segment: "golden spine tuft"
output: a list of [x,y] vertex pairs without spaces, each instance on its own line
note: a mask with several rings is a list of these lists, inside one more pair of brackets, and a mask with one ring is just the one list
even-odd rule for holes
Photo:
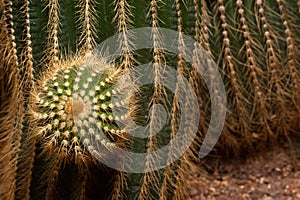
[[133,66],[136,61],[131,51],[132,51],[133,46],[132,41],[129,40],[126,31],[127,31],[132,28],[132,23],[134,22],[130,19],[133,17],[131,12],[131,8],[129,4],[126,0],[115,0],[114,2],[115,8],[114,10],[116,14],[115,13],[114,21],[117,22],[117,31],[120,35],[120,37],[118,38],[120,46],[119,47],[121,50],[122,58],[121,56],[121,61],[119,65],[120,68],[123,69],[127,70],[133,68]]
[[32,93],[34,87],[33,66],[33,60],[31,44],[30,24],[29,13],[29,1],[24,1],[22,5],[20,10],[20,14],[19,18],[22,18],[22,23],[23,31],[21,35],[22,44],[20,50],[20,54],[21,59],[19,67],[22,75],[22,87],[24,96],[24,100],[26,112],[26,119],[28,126],[26,130],[24,130],[22,142],[21,147],[22,150],[19,156],[17,180],[16,199],[30,199],[30,192],[31,178],[35,154],[36,136],[35,127],[35,120],[31,118],[29,112],[34,107]]
[[[220,25],[222,29],[222,51],[223,53],[219,56],[218,60],[222,62],[220,65],[225,75],[229,78],[228,87],[227,95],[232,97],[234,101],[228,102],[234,104],[232,105],[236,111],[232,114],[231,112],[227,112],[228,121],[230,121],[230,125],[225,124],[226,131],[232,132],[239,135],[246,136],[242,138],[249,138],[248,137],[251,130],[248,124],[248,120],[250,116],[246,108],[246,103],[247,101],[243,95],[242,85],[236,68],[238,67],[237,62],[232,52],[232,48],[231,41],[229,37],[232,27],[227,23],[226,10],[223,0],[219,0],[216,7],[217,10],[216,13],[219,13],[220,17],[219,16]],[[231,145],[230,149],[238,149],[241,142],[234,142],[231,137],[225,137],[224,145]],[[246,141],[251,147],[251,139],[250,141],[247,139]],[[237,115],[237,117],[234,116]]]
[[283,60],[279,50],[280,48],[277,41],[279,36],[276,36],[275,32],[269,22],[269,20],[265,13],[267,11],[271,9],[264,6],[264,2],[261,0],[257,0],[256,3],[255,15],[259,19],[257,19],[259,27],[263,33],[265,38],[264,40],[266,61],[268,69],[268,96],[270,100],[271,109],[276,110],[272,120],[276,129],[276,137],[283,133],[288,140],[288,130],[281,127],[288,127],[289,119],[290,117],[287,111],[286,99],[288,98],[287,91],[285,91],[285,84],[283,79],[284,75],[284,69],[282,68],[282,64]]
[[[152,32],[153,50],[153,57],[154,87],[154,91],[152,96],[151,103],[153,105],[160,103],[159,101],[164,99],[167,96],[163,86],[158,84],[160,79],[162,79],[162,75],[160,71],[160,65],[165,65],[166,63],[164,52],[161,45],[161,37],[158,29],[160,21],[158,15],[159,3],[164,3],[161,1],[152,0],[150,3],[149,16],[150,14]],[[157,107],[153,107],[150,113],[149,128],[149,137],[147,143],[147,148],[146,153],[148,153],[146,159],[146,167],[149,171],[153,170],[153,166],[151,166],[152,163],[156,158],[150,154],[158,145],[157,137],[155,139],[155,131],[157,126],[162,123],[156,115],[160,115],[159,109]],[[160,173],[162,172],[156,171],[148,172],[144,174],[140,187],[140,191],[138,195],[138,199],[144,199],[155,198],[154,194],[155,195],[159,194],[160,188]]]
[[194,1],[195,18],[195,34],[194,39],[198,42],[200,43],[201,41],[201,15],[200,11],[199,4],[198,0],[194,0],[193,3]]
[[[177,19],[178,41],[178,48],[179,52],[177,66],[177,72],[182,75],[186,72],[186,64],[183,58],[183,56],[185,48],[183,38],[183,33],[182,20],[180,6],[180,1],[176,0],[174,2],[177,14]],[[174,164],[170,164],[165,168],[163,176],[163,180],[160,191],[160,200],[164,200],[168,199],[171,194],[172,196],[171,188],[176,189],[176,176],[174,178],[173,171],[176,171],[178,167]],[[171,129],[170,142],[174,137],[175,139],[178,126],[177,128],[180,107],[178,101],[178,90],[182,83],[181,77],[179,75],[177,81],[176,86],[171,113]],[[169,144],[168,159],[168,163],[171,160],[174,153],[172,150],[174,148],[174,144],[172,142]]]
[[[199,150],[200,138],[196,137],[188,148],[179,159],[178,170],[177,168],[176,185],[174,186],[174,190],[173,199],[179,200],[182,199],[190,199],[188,192],[189,188],[190,187],[186,184],[187,176],[199,167],[195,165],[195,161],[197,160],[196,154],[197,156],[199,154]],[[190,113],[193,117],[199,110],[194,109],[190,104],[193,100],[191,95],[187,95],[186,100],[183,106],[186,113]],[[190,137],[187,135],[193,131],[191,127],[190,126],[191,124],[195,125],[193,119],[187,117],[186,121],[183,123],[187,124],[187,128],[186,126],[183,131],[184,131],[186,135],[185,137]],[[188,138],[182,138],[183,141],[188,140],[190,139]],[[191,84],[190,80],[189,81]]]
[[[178,37],[178,49],[179,53],[178,57],[177,72],[183,76],[178,76],[176,86],[175,94],[178,98],[180,89],[184,84],[182,78],[185,77],[189,77],[188,80],[190,85],[195,86],[195,82],[194,76],[198,76],[194,73],[192,76],[193,70],[198,71],[195,68],[195,64],[199,63],[199,58],[196,54],[200,53],[199,51],[202,47],[210,53],[210,48],[208,44],[209,37],[208,32],[209,17],[207,12],[207,8],[205,2],[201,1],[202,5],[201,25],[200,32],[201,30],[200,38],[196,36],[198,34],[197,31],[199,25],[197,19],[197,12],[196,10],[195,32],[195,38],[201,41],[195,41],[194,58],[192,65],[192,69],[189,69],[186,62],[183,57],[187,56],[186,51],[186,47],[185,43],[183,39],[183,33],[182,24],[183,22],[180,10],[181,5],[179,0],[175,0],[175,5],[177,13]],[[186,172],[194,169],[194,162],[198,153],[199,146],[200,142],[197,135],[193,142],[178,160],[176,164],[178,168],[172,170],[176,170],[177,174],[174,178],[172,185],[174,189],[173,190],[173,195],[172,199],[190,199],[188,192],[188,187],[185,183],[188,173]],[[180,105],[186,114],[187,112],[193,116],[195,116],[197,112],[202,112],[194,108],[189,102],[193,102],[191,94],[184,97],[180,97],[185,99],[184,104]],[[183,123],[187,125],[187,127],[184,127],[183,131],[186,137],[192,132],[190,125],[195,125],[192,118],[191,120],[188,115]],[[172,137],[176,137],[173,132],[175,127],[177,123],[173,119],[174,124],[172,124]],[[178,106],[175,98],[172,110],[176,111]],[[198,2],[194,0],[194,8],[197,9]],[[198,102],[202,101],[201,95],[198,96]],[[184,141],[189,139],[187,138],[181,138]],[[196,84],[196,85],[200,85],[202,83],[200,82]],[[168,173],[172,174],[171,170]],[[174,152],[170,152],[171,155]]]
[[97,19],[95,7],[96,1],[94,0],[83,0],[85,1],[80,0],[79,3],[80,11],[80,19],[79,17],[80,24],[79,28],[81,34],[79,40],[79,46],[80,50],[84,52],[84,54],[89,52],[94,48],[96,44],[95,40],[97,39],[97,31],[95,26],[97,22]]
[[80,173],[82,176],[83,177],[79,180],[81,180],[81,184],[79,188],[79,194],[77,198],[74,198],[79,200],[86,199],[86,192],[88,177],[88,170],[86,167],[85,170],[82,170],[82,173]]
[[[133,68],[136,61],[132,52],[131,53],[133,46],[132,41],[129,40],[126,32],[133,27],[132,25],[133,21],[131,19],[133,16],[131,12],[131,7],[127,0],[114,0],[114,9],[115,15],[113,21],[117,23],[117,33],[119,33],[119,39],[118,37],[119,47],[121,50],[121,58],[120,63],[118,66],[119,69],[123,69],[125,71],[129,70]],[[128,186],[127,182],[128,178],[125,172],[119,171],[114,177],[114,185],[113,190],[111,196],[112,199],[121,199],[125,197],[125,191]]]
[[119,171],[114,175],[113,186],[114,186],[111,195],[110,199],[114,200],[123,199],[125,198],[126,200],[126,196],[125,191],[128,186],[127,181],[127,177],[126,173],[122,172],[123,171]]
[[[210,22],[210,17],[208,8],[206,3],[205,0],[201,0],[201,15],[199,12],[199,5],[198,0],[194,0],[195,18],[196,18],[195,23],[196,38],[195,36],[196,41],[200,42],[203,48],[210,52],[212,51],[210,49],[209,38]],[[200,28],[200,35],[198,33]],[[200,37],[200,39],[197,38]]]
[[286,52],[287,62],[287,66],[288,66],[291,78],[292,86],[292,98],[293,102],[298,110],[300,111],[300,107],[297,103],[297,96],[299,95],[300,83],[299,71],[296,67],[300,65],[300,60],[298,55],[300,54],[299,45],[300,39],[298,39],[294,33],[293,29],[299,29],[300,27],[299,25],[296,25],[296,27],[293,27],[293,22],[291,22],[291,18],[293,18],[293,15],[286,11],[288,4],[285,0],[277,0],[278,6],[279,6],[280,14],[281,19],[282,19],[285,30],[284,31],[286,36],[285,39],[287,46]]
[[[245,10],[243,7],[243,0],[236,0],[237,9],[237,13],[239,17],[239,23],[240,21],[239,29],[245,41],[243,47],[241,47],[245,49],[246,59],[244,65],[247,69],[250,74],[251,87],[254,93],[254,97],[252,111],[250,118],[254,123],[254,127],[258,124],[262,125],[263,133],[261,140],[266,141],[269,139],[274,139],[272,130],[271,130],[268,122],[269,120],[269,115],[266,105],[263,89],[259,78],[261,77],[261,80],[263,80],[263,71],[258,66],[262,63],[258,63],[258,59],[254,52],[254,49],[260,51],[261,48],[257,42],[253,38],[248,25],[248,20],[245,14],[244,15]],[[259,115],[256,115],[255,112],[259,113]],[[257,135],[253,135],[254,139]],[[260,54],[264,54],[261,51]]]
[[46,55],[44,63],[46,63],[46,67],[49,68],[55,68],[59,61],[59,11],[59,1],[57,0],[49,0],[47,6],[49,10],[47,28],[48,35],[45,55]]
[[46,184],[45,200],[47,200],[56,199],[57,191],[56,186],[58,182],[58,178],[60,170],[63,164],[66,162],[67,152],[65,147],[61,147],[63,148],[60,152],[56,149],[51,149],[51,151],[46,153],[50,153],[54,156],[51,157],[53,158],[49,160],[44,167],[47,167],[45,168],[45,172],[43,175],[42,180],[45,181],[46,181],[46,183],[42,182],[42,184]]
[[[160,193],[160,199],[163,200],[168,199],[170,196],[174,199],[188,199],[189,197],[187,194],[187,189],[184,185],[184,181],[186,180],[186,170],[191,168],[194,166],[189,158],[193,157],[194,144],[192,144],[178,160],[174,163],[167,166],[164,172],[164,178]],[[183,39],[183,22],[181,14],[181,6],[179,0],[175,0],[174,4],[175,4],[177,15],[178,46],[178,50],[179,52],[178,56],[177,71],[178,73],[174,99],[173,100],[172,110],[171,129],[171,135],[170,140],[176,137],[176,134],[178,130],[178,120],[180,116],[179,107],[182,106],[184,111],[187,113],[200,112],[194,109],[190,109],[190,105],[188,105],[189,100],[188,99],[189,97],[184,101],[188,103],[179,106],[178,101],[179,95],[183,95],[179,93],[180,89],[184,84],[182,78],[188,76],[189,70],[186,62],[183,57],[186,56],[186,48],[185,43]],[[173,149],[175,148],[173,143],[171,141],[170,145],[170,149],[168,153],[168,159],[170,160],[174,154]],[[192,131],[188,128],[184,128],[183,132]],[[187,120],[182,123],[190,125],[187,118]],[[176,171],[178,175],[173,175],[174,171]],[[181,96],[180,98],[185,98]],[[188,112],[185,111],[188,110]]]
[[[205,5],[203,4],[201,8],[202,12],[201,16],[198,0],[194,0],[195,20],[195,25],[194,23],[195,30],[195,34],[194,38],[195,40],[192,61],[192,68],[190,72],[189,82],[194,90],[197,97],[198,103],[198,105],[203,105],[203,98],[201,94],[201,85],[205,84],[203,80],[199,78],[201,77],[201,75],[196,68],[196,65],[198,65],[200,60],[199,55],[201,54],[199,51],[200,46],[199,45],[209,51],[211,50],[207,49],[204,41],[202,41],[204,37],[203,34],[206,34],[202,32],[206,30],[206,28],[202,27],[201,28],[201,23],[208,24],[200,19],[204,18],[208,20],[208,13],[206,13],[206,3]],[[206,129],[208,125],[204,117],[201,117],[199,123],[201,128],[201,132],[205,132]],[[199,112],[201,116],[205,116],[204,113],[203,107],[199,106]],[[203,3],[202,0],[201,3]]]
[[78,177],[77,178],[79,182],[79,185],[75,184],[75,190],[72,195],[72,199],[78,200],[87,199],[87,188],[88,180],[92,179],[91,178],[91,175],[89,169],[89,164],[95,162],[94,158],[90,157],[92,158],[83,157],[81,154],[82,159],[76,159],[75,162],[77,169],[78,173]]

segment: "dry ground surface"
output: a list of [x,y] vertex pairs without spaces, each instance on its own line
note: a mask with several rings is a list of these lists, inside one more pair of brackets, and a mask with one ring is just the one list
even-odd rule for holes
[[300,153],[293,154],[289,150],[281,148],[250,159],[243,163],[236,161],[225,164],[221,162],[223,164],[218,164],[214,168],[211,173],[205,176],[203,172],[198,171],[194,173],[189,180],[190,190],[189,190],[191,198],[197,200],[203,199],[212,200],[283,200],[300,200]]

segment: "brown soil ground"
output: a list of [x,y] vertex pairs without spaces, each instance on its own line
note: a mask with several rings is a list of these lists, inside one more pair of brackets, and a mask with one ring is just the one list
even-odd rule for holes
[[189,182],[190,188],[189,192],[192,199],[198,200],[202,199],[213,200],[287,200],[300,200],[300,153],[291,153],[291,151],[286,149],[278,149],[253,158],[249,159],[243,163],[236,161],[229,164],[224,164],[224,162],[219,162],[218,166],[213,169],[211,174],[205,175],[200,169],[191,176]]

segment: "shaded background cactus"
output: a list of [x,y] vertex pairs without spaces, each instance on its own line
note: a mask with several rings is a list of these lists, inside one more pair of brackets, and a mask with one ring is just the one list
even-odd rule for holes
[[[159,1],[95,0],[77,1],[73,0],[25,1],[4,0],[0,4],[1,29],[0,36],[1,90],[0,131],[0,166],[0,196],[4,199],[38,199],[42,198],[51,199],[134,199],[187,199],[184,181],[186,174],[197,162],[198,150],[208,128],[211,113],[210,98],[202,77],[192,67],[203,58],[195,57],[192,66],[184,60],[185,45],[183,40],[178,41],[179,55],[171,55],[161,48],[160,40],[153,39],[153,49],[131,52],[132,47],[124,31],[134,28],[149,26],[153,27],[153,35],[158,34],[157,27],[169,28],[192,37],[210,53],[217,64],[225,85],[227,97],[227,116],[222,134],[213,154],[226,157],[239,156],[265,149],[283,140],[290,140],[291,136],[298,133],[293,128],[300,111],[299,105],[300,27],[300,2],[295,0],[209,1],[201,0],[187,1],[171,0]],[[179,160],[162,170],[141,174],[129,174],[111,169],[98,162],[85,150],[82,144],[64,147],[63,143],[76,144],[76,134],[64,129],[60,136],[50,129],[41,134],[41,129],[56,125],[55,116],[68,119],[68,105],[72,100],[64,100],[65,104],[59,108],[62,96],[58,88],[62,86],[62,94],[69,94],[68,86],[74,87],[73,83],[63,86],[67,78],[73,81],[72,74],[81,64],[83,58],[99,43],[116,33],[120,33],[119,41],[123,54],[116,63],[116,68],[125,72],[142,63],[152,61],[154,65],[167,64],[173,67],[187,78],[197,94],[201,115],[199,130],[193,144]],[[170,134],[165,138],[158,136],[145,141],[133,141],[151,151],[159,146],[158,141],[167,140],[175,136],[179,110],[173,96],[160,87],[153,87],[151,91],[138,93],[134,101],[138,108],[147,110],[149,102],[168,104],[171,111],[170,123],[163,131]],[[155,120],[158,114],[154,108],[150,113],[148,122],[142,119],[140,123],[148,123],[150,128],[162,122]],[[53,98],[55,111],[43,110],[37,100],[48,102],[47,98]],[[53,79],[55,70],[65,73],[57,83],[42,86],[43,81]],[[56,94],[41,97],[44,87],[52,88]],[[45,147],[48,141],[58,136],[57,142],[50,151]],[[159,73],[155,73],[156,80],[162,78]],[[65,110],[65,113],[58,114],[59,110]],[[125,145],[127,140],[120,143]]]

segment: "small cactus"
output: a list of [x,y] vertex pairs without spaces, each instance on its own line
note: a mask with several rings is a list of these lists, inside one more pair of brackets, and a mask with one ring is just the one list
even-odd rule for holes
[[[102,145],[108,149],[115,145],[125,148],[128,143],[128,139],[124,130],[119,128],[115,121],[127,116],[115,116],[112,112],[113,108],[117,109],[122,106],[122,102],[112,102],[112,96],[119,92],[113,89],[114,84],[120,75],[119,71],[104,62],[97,63],[97,66],[79,66],[80,61],[75,61],[72,63],[61,64],[55,69],[49,70],[42,79],[34,96],[36,96],[35,106],[36,110],[33,111],[32,115],[37,121],[35,129],[38,133],[38,140],[40,144],[40,155],[48,169],[43,173],[41,182],[47,184],[47,190],[45,195],[49,197],[54,195],[55,187],[59,174],[62,170],[64,164],[73,160],[79,170],[79,176],[86,177],[90,167],[97,163],[96,159],[91,156],[91,152],[94,156],[106,157],[105,152],[98,151],[99,148],[95,146],[96,143]],[[84,193],[75,195],[83,198]],[[81,193],[86,190],[81,185]],[[82,179],[86,182],[87,178]]]
[[[44,126],[42,129],[43,134],[42,138],[47,139],[50,144],[61,144],[57,146],[66,147],[66,152],[69,152],[71,147],[76,154],[81,153],[80,146],[78,146],[80,140],[88,144],[87,139],[85,135],[90,134],[95,131],[91,126],[95,125],[104,130],[106,134],[110,135],[115,134],[120,134],[124,131],[118,129],[114,122],[115,118],[112,114],[111,110],[114,105],[111,101],[111,96],[117,92],[111,88],[113,83],[117,78],[113,75],[99,77],[99,72],[90,72],[90,70],[83,67],[73,67],[59,70],[57,72],[51,73],[51,77],[47,78],[42,82],[43,90],[37,97],[38,113],[35,113]],[[102,140],[102,136],[98,135],[97,139]],[[100,82],[94,86],[95,80]],[[87,70],[89,74],[85,74]],[[54,135],[49,135],[49,133]]]

